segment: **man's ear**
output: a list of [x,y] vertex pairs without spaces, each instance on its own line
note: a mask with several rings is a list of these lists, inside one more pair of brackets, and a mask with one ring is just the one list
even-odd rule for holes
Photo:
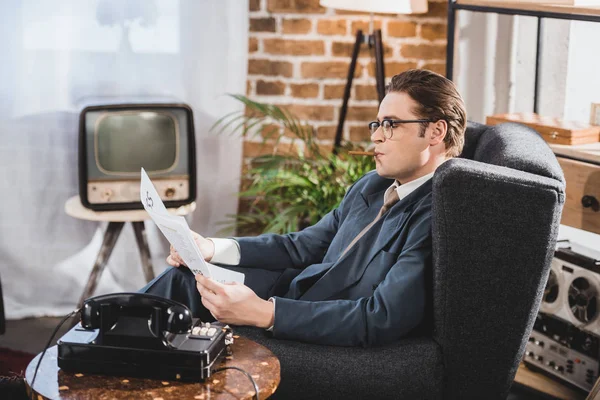
[[429,140],[431,147],[442,143],[447,133],[448,127],[448,123],[444,120],[439,120],[430,124],[430,136]]

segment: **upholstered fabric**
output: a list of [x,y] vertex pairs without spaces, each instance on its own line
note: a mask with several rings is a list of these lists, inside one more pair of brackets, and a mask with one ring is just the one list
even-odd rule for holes
[[241,327],[239,332],[260,342],[271,349],[281,360],[282,380],[274,398],[325,399],[343,398],[470,399],[502,399],[506,398],[536,316],[553,254],[564,198],[564,178],[558,162],[542,138],[534,131],[521,125],[505,124],[493,127],[471,123],[467,130],[465,147],[461,157],[447,162],[436,171],[433,180],[433,318],[425,332],[385,347],[357,348],[322,346],[272,339],[264,331]]

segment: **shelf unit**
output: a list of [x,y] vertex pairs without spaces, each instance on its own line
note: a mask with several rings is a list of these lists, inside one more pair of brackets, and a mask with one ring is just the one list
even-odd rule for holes
[[596,22],[600,22],[600,7],[581,7],[539,4],[531,4],[506,1],[466,0],[448,0],[448,38],[446,64],[446,77],[453,80],[454,53],[456,38],[456,13],[460,10],[475,12],[537,17],[536,61],[535,66],[534,99],[533,112],[538,113],[539,78],[541,55],[543,22],[543,18]]

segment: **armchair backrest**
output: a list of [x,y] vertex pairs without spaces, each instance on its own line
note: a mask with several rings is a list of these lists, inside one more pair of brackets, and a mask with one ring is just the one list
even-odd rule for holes
[[552,151],[536,132],[522,125],[508,123],[491,127],[470,122],[467,129],[465,147],[460,158],[449,160],[437,169],[433,179],[433,275],[434,339],[441,345],[445,374],[444,392],[447,398],[506,398],[521,358],[539,307],[554,251],[563,204],[565,183],[562,171]]

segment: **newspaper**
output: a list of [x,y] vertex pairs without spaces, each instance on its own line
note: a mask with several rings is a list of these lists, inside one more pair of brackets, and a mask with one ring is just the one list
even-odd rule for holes
[[223,283],[237,282],[244,283],[245,274],[223,268],[206,262],[195,241],[192,233],[184,217],[172,215],[168,212],[150,179],[142,167],[141,171],[140,194],[140,199],[145,209],[160,230],[170,243],[177,251],[189,269],[195,274],[199,273],[218,282]]

